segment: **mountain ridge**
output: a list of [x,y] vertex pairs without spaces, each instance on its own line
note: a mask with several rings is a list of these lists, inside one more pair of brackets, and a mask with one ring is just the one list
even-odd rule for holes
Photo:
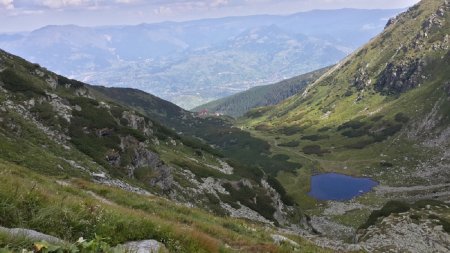
[[[424,0],[388,22],[383,32],[342,61],[300,93],[274,106],[253,109],[237,122],[237,126],[270,143],[272,152],[286,156],[289,161],[304,164],[296,173],[279,171],[276,177],[297,202],[302,202],[307,214],[311,214],[319,231],[329,235],[352,235],[348,231],[357,231],[361,222],[373,208],[381,206],[388,200],[402,200],[408,202],[430,198],[446,202],[450,201],[448,191],[449,145],[449,105],[448,93],[450,81],[449,59],[450,6],[448,1],[434,0]],[[308,185],[310,176],[328,172],[370,178],[380,183],[372,192],[343,204],[317,201],[308,196],[309,187],[299,188],[299,182]],[[390,241],[390,246],[400,251],[402,246]],[[336,211],[338,206],[347,207],[349,211]],[[337,231],[329,232],[330,227]]]
[[[67,26],[63,27],[53,26],[8,38],[0,36],[0,47],[67,76],[91,83],[110,86],[135,87],[176,103],[180,103],[185,108],[228,95],[259,85],[272,83],[296,75],[334,64],[352,50],[376,35],[386,23],[384,19],[396,14],[400,10],[353,10],[348,14],[348,10],[322,11],[319,17],[306,13],[290,16],[228,18],[228,21],[216,20],[174,23],[150,24],[132,26],[90,27]],[[226,47],[228,41],[244,39],[241,35],[255,28],[270,27],[274,25],[288,37],[282,40],[270,36],[265,40],[266,32],[254,33],[260,39],[248,41],[247,47]],[[117,75],[124,72],[131,73],[127,76]],[[309,26],[301,25],[308,22]],[[347,19],[354,20],[348,23]],[[339,17],[338,21],[332,20]]]

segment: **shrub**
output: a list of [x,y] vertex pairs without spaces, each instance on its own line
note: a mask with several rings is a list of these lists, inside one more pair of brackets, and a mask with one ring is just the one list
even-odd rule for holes
[[278,155],[274,155],[272,158],[279,161],[286,161],[290,159],[291,158],[287,155],[283,154],[276,154]]
[[267,181],[271,187],[275,189],[280,195],[281,196],[281,200],[287,205],[291,206],[295,205],[295,201],[288,195],[285,189],[279,181],[274,177],[269,175],[267,179]]
[[[224,156],[221,152],[216,149],[213,148],[209,145],[201,140],[197,138],[185,136],[182,136],[181,139],[184,145],[188,146],[201,152],[202,151],[204,151],[219,157],[223,158]],[[202,156],[202,154],[200,155],[196,152],[198,156]]]
[[143,142],[147,140],[147,136],[146,138],[143,133],[138,130],[126,127],[122,127],[118,132],[120,135],[124,135],[124,136],[128,135],[132,136],[138,140],[138,141]]
[[304,136],[300,139],[304,140],[317,141],[318,141],[318,140],[330,138],[329,137],[328,135],[307,135],[309,136]]
[[343,132],[341,134],[346,137],[350,138],[354,138],[363,136],[369,133],[368,132],[366,129],[362,128],[363,129],[350,129]]
[[271,204],[272,202],[269,196],[265,195],[265,193],[255,188],[251,189],[243,184],[239,184],[239,189],[237,189],[229,183],[225,183],[223,186],[230,194],[233,199],[237,201],[262,215],[265,219],[274,220],[273,215],[276,210]]
[[382,167],[393,167],[394,165],[392,163],[384,161],[381,161],[380,164]]
[[292,126],[288,127],[280,128],[279,133],[289,136],[300,133],[304,132],[303,131],[303,129],[301,127],[297,126]]
[[255,130],[260,131],[268,131],[270,130],[270,126],[269,126],[265,124],[261,124],[256,126],[255,125]]
[[289,141],[291,142],[283,143],[279,143],[278,146],[283,147],[298,147],[300,143],[299,141]]
[[178,166],[184,169],[188,169],[189,170],[196,175],[197,179],[205,178],[210,177],[222,178],[226,175],[214,169],[209,168],[201,165],[189,160],[176,159],[173,163]]
[[396,121],[400,123],[407,123],[409,121],[409,117],[407,116],[403,113],[397,113],[394,118],[395,120]]
[[378,122],[380,120],[385,116],[381,115],[376,115],[378,116],[374,116],[373,118],[369,119],[374,122]]
[[380,142],[385,140],[389,137],[394,135],[402,129],[402,124],[392,124],[388,122],[385,127],[385,128],[380,131],[371,134],[371,136],[378,142]]
[[321,156],[325,153],[329,153],[329,151],[327,150],[322,150],[321,146],[319,145],[310,145],[303,147],[303,153],[308,154],[315,154],[319,156]]
[[34,95],[35,94],[41,95],[45,95],[45,92],[40,88],[33,84],[35,80],[33,80],[27,76],[20,75],[14,71],[10,69],[7,69],[0,72],[0,80],[3,81],[4,85],[3,87],[8,90],[14,92],[19,92],[24,94],[28,97],[30,97]]
[[410,206],[406,203],[399,201],[397,201],[393,200],[395,201],[390,201],[385,204],[380,210],[376,210],[371,213],[368,219],[360,228],[364,228],[363,229],[367,228],[372,225],[376,224],[376,223],[379,218],[386,217],[392,214],[393,213],[398,213],[405,212],[409,210],[410,210]]
[[365,123],[360,121],[354,120],[353,121],[349,121],[339,126],[338,129],[339,131],[347,128],[356,129],[358,129],[364,126],[365,124]]

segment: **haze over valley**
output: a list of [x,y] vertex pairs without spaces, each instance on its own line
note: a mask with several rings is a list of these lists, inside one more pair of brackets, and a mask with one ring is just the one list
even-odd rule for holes
[[284,16],[272,15],[233,17],[192,21],[177,23],[171,22],[130,26],[82,27],[72,25],[60,26],[48,26],[29,32],[0,34],[0,47],[63,75],[93,84],[115,87],[126,87],[137,88],[155,95],[188,109],[253,87],[272,83],[334,64],[365,43],[383,29],[388,19],[402,10],[374,10],[340,9],[338,10],[317,10]]

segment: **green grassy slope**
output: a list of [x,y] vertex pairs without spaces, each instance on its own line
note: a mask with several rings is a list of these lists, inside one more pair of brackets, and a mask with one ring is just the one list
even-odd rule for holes
[[217,113],[231,116],[236,118],[242,116],[251,109],[258,107],[275,105],[288,98],[304,90],[309,84],[313,82],[329,69],[328,67],[279,82],[274,84],[255,87],[243,92],[208,103],[194,108],[193,111],[201,111],[206,109],[211,113]]
[[[278,245],[272,243],[271,233],[280,233],[275,230],[242,220],[216,216],[199,209],[186,207],[158,197],[132,193],[113,187],[97,184],[87,180],[62,174],[58,175],[46,175],[34,167],[28,168],[0,159],[0,172],[0,225],[8,227],[19,227],[31,229],[73,242],[82,237],[88,240],[98,237],[104,238],[105,242],[112,246],[129,241],[153,239],[163,243],[168,252],[332,252],[318,247],[302,238],[290,235],[286,235],[301,245],[296,247],[288,244]],[[22,252],[21,249],[31,249],[31,241],[0,233],[0,251],[5,252],[3,247],[16,252]]]
[[91,88],[97,96],[105,98],[132,108],[149,117],[154,119],[171,128],[182,136],[198,141],[198,138],[215,147],[234,164],[239,167],[239,163],[245,166],[240,170],[247,171],[254,171],[254,173],[259,174],[263,171],[268,174],[274,175],[279,169],[294,170],[301,167],[301,164],[288,162],[282,157],[274,157],[274,155],[270,150],[270,146],[267,142],[257,138],[252,137],[249,133],[233,126],[234,120],[228,116],[218,117],[201,117],[194,113],[186,111],[171,103],[155,97],[147,93],[138,90],[121,88],[109,88],[93,86]]
[[[60,76],[3,51],[0,52],[0,159],[34,170],[46,175],[75,177],[87,180],[96,180],[108,185],[113,185],[131,191],[147,191],[157,195],[204,209],[221,216],[229,215],[245,206],[252,213],[242,216],[288,226],[291,222],[298,224],[302,218],[299,208],[286,196],[283,189],[279,189],[282,201],[287,204],[280,209],[271,188],[279,186],[275,182],[268,187],[265,182],[270,176],[257,168],[249,167],[229,159],[216,149],[196,138],[186,135],[180,135],[164,125],[166,121],[175,124],[182,118],[169,116],[180,116],[185,111],[177,111],[178,107],[173,105],[173,111],[169,111],[172,105],[153,97],[149,96],[153,101],[163,105],[164,111],[146,115],[136,109],[113,102],[86,84]],[[133,91],[130,96],[139,102],[139,91]],[[277,218],[280,211],[284,212],[283,219]]]
[[[308,175],[319,172],[331,171],[354,175],[370,176],[381,182],[382,185],[405,186],[434,183],[446,183],[444,178],[448,178],[449,119],[450,63],[449,41],[450,25],[450,7],[447,2],[440,0],[424,0],[390,22],[383,33],[333,68],[308,87],[305,91],[273,107],[253,109],[238,125],[242,128],[251,131],[254,136],[264,139],[270,143],[272,152],[289,156],[289,161],[301,163],[305,166],[295,174],[280,171],[278,178],[291,195],[299,202],[309,203],[312,208],[315,202],[305,194],[309,190]],[[379,202],[386,201],[374,195],[370,195]]]

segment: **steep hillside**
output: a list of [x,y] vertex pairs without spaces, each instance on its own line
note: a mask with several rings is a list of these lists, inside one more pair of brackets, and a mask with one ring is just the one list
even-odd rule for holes
[[204,208],[218,215],[240,217],[272,225],[302,226],[302,215],[297,207],[285,194],[274,179],[267,174],[258,169],[246,166],[225,157],[217,150],[197,139],[186,135],[182,136],[158,122],[163,116],[148,117],[131,108],[104,99],[97,93],[89,85],[54,74],[36,64],[32,64],[0,50],[0,95],[1,102],[0,119],[0,159],[34,171],[47,176],[52,176],[80,178],[138,193],[158,195],[191,206]]
[[292,78],[274,84],[255,87],[243,92],[211,102],[194,108],[193,110],[198,112],[207,110],[209,114],[219,114],[228,115],[236,118],[242,116],[251,109],[258,107],[275,105],[288,98],[302,91],[310,84],[326,72],[330,68],[325,68]]
[[[299,202],[309,203],[313,214],[326,214],[330,220],[339,222],[355,228],[366,218],[372,208],[382,205],[388,199],[403,198],[408,200],[431,197],[450,202],[449,186],[450,144],[450,66],[449,38],[450,30],[450,2],[441,0],[424,0],[397,17],[389,21],[383,33],[333,68],[308,87],[305,91],[273,107],[255,109],[247,114],[247,118],[240,123],[241,127],[252,132],[253,136],[263,138],[271,144],[271,152],[287,156],[289,161],[304,164],[296,173],[280,172],[277,177],[290,194]],[[343,204],[319,203],[307,195],[309,188],[309,175],[323,172],[338,172],[351,175],[371,177],[381,183],[373,192]],[[341,206],[341,211],[332,210],[337,206]]]
[[232,17],[181,22],[168,22],[153,24],[143,24],[132,26],[80,27],[71,25],[63,26],[49,26],[29,32],[14,34],[0,34],[0,47],[33,62],[37,62],[57,73],[90,83],[116,87],[124,87],[137,88],[151,93],[187,108],[192,108],[201,104],[245,90],[258,85],[268,84],[303,73],[334,64],[381,31],[386,19],[395,15],[400,10],[369,10],[344,9],[334,10],[313,11],[285,16],[270,15],[239,17]]
[[157,120],[170,128],[185,138],[198,141],[201,140],[213,146],[218,150],[226,157],[230,158],[229,163],[241,164],[246,167],[245,171],[263,171],[271,176],[275,175],[279,170],[294,170],[300,168],[301,164],[289,162],[282,156],[277,156],[270,151],[270,146],[267,142],[257,138],[252,137],[249,133],[233,126],[234,120],[229,117],[211,117],[199,115],[185,110],[171,103],[139,90],[124,88],[109,88],[98,86],[90,86],[91,91],[98,96],[132,108],[151,118]]

